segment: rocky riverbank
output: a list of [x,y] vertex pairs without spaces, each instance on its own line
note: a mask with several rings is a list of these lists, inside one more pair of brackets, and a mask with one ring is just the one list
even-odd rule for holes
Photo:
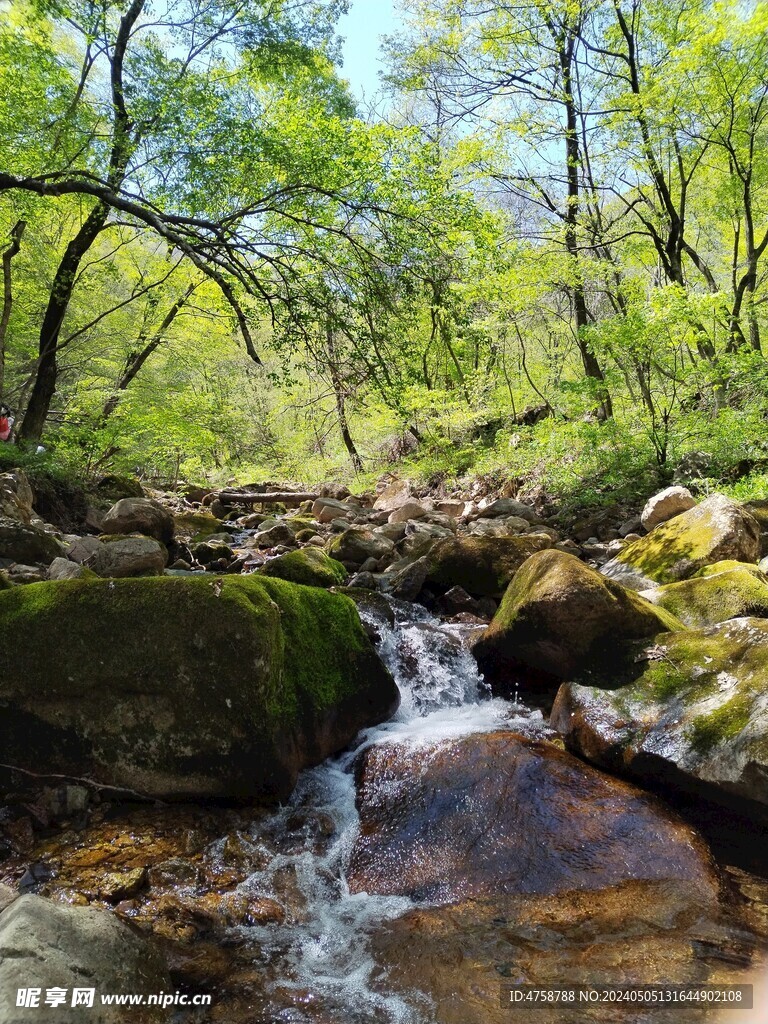
[[[69,985],[64,963],[44,951],[51,907],[75,937],[100,914],[118,930],[108,942],[146,943],[153,972],[131,968],[109,985],[146,992],[161,984],[214,995],[212,1007],[146,1017],[192,1024],[268,1020],[451,1024],[510,1020],[497,999],[500,981],[717,982],[744,980],[768,947],[764,845],[768,804],[768,580],[768,503],[743,506],[717,494],[698,502],[680,486],[652,497],[637,517],[585,535],[583,526],[566,534],[531,505],[497,494],[471,501],[415,495],[407,481],[383,481],[378,494],[354,496],[331,485],[296,501],[284,487],[254,508],[252,492],[144,494],[136,481],[108,479],[73,520],[45,523],[23,472],[0,476],[0,701],[0,791],[0,952],[45,963],[41,985]],[[101,968],[85,942],[78,970],[102,983]],[[112,1006],[104,1021],[138,1020],[134,1012]],[[20,919],[32,945],[19,954]],[[690,1010],[685,1019],[708,1020],[707,1010]]]

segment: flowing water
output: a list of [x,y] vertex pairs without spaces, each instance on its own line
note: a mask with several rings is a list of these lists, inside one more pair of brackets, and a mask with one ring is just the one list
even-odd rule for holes
[[[385,921],[400,916],[413,907],[409,899],[349,893],[344,871],[358,831],[354,775],[355,761],[366,747],[383,742],[431,746],[466,735],[505,727],[541,735],[546,730],[540,712],[491,697],[462,638],[462,628],[442,625],[417,605],[394,603],[395,625],[368,618],[379,636],[379,652],[396,680],[402,695],[400,710],[391,721],[361,733],[354,747],[342,756],[303,773],[289,804],[254,829],[254,842],[264,844],[264,868],[252,874],[242,886],[249,896],[271,896],[289,884],[291,912],[285,924],[242,929],[241,935],[265,967],[274,995],[270,1019],[298,1024],[317,1020],[315,1005],[319,1002],[332,1020],[389,1024],[427,1024],[432,1018],[427,999],[416,992],[409,998],[383,993],[374,984],[378,968],[369,951],[369,935]],[[312,1011],[301,1009],[302,998],[312,1002]]]

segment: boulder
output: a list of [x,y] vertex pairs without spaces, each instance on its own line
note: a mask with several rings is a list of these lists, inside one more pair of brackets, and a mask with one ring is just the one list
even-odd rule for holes
[[653,784],[680,788],[723,802],[749,802],[750,812],[768,821],[768,620],[741,617],[697,631],[664,634],[628,653],[622,668],[603,677],[598,673],[580,683],[563,684],[555,701],[551,722],[564,736],[567,747],[599,765]]
[[732,618],[751,616],[768,617],[768,575],[756,566],[732,561],[724,561],[705,568],[690,579],[642,592],[642,596],[655,605],[669,611],[688,627],[698,628],[716,624]]
[[755,518],[740,505],[721,494],[713,494],[694,508],[655,528],[652,533],[626,545],[618,555],[604,565],[601,571],[607,576],[637,590],[647,590],[655,585],[675,582],[689,577],[705,566],[726,559],[755,563],[759,557],[760,543],[760,528]]
[[234,557],[234,553],[232,549],[228,544],[221,540],[208,540],[196,544],[191,550],[191,552],[197,562],[201,565],[208,565],[223,558],[225,561],[229,561]]
[[296,542],[295,534],[287,524],[283,522],[279,522],[274,525],[262,530],[254,535],[254,540],[259,548],[271,548],[279,546],[294,547]]
[[105,515],[102,525],[105,534],[124,534],[139,533],[167,543],[174,537],[175,524],[173,514],[158,502],[151,499],[137,497],[121,498]]
[[408,897],[418,902],[443,905],[492,897],[502,908],[505,898],[526,893],[551,894],[575,890],[600,890],[632,879],[693,881],[716,900],[718,883],[709,850],[693,829],[652,796],[590,768],[549,742],[527,738],[509,731],[475,734],[434,746],[381,743],[365,750],[357,773],[360,828],[346,875],[351,892]]
[[168,552],[164,545],[149,536],[118,537],[108,538],[101,543],[91,559],[87,560],[87,567],[103,578],[116,578],[161,575],[168,561]]
[[35,564],[48,565],[56,558],[64,554],[64,545],[51,534],[33,525],[28,525],[17,519],[11,519],[0,515],[0,557],[25,564]]
[[313,547],[306,547],[271,559],[259,570],[260,574],[285,580],[302,585],[328,588],[344,583],[348,575],[347,571],[341,563],[329,557],[323,550]]
[[481,518],[515,517],[522,519],[531,524],[539,524],[541,520],[533,507],[524,503],[511,498],[501,498],[487,502],[481,500],[478,505]]
[[328,543],[326,549],[330,556],[340,562],[361,565],[369,558],[378,559],[391,553],[395,547],[393,541],[384,535],[376,533],[363,527],[351,527],[331,539]]
[[190,576],[132,580],[47,582],[0,592],[0,704],[0,746],[5,761],[39,773],[60,773],[136,790],[161,799],[282,800],[290,794],[300,769],[318,762],[347,745],[359,730],[387,719],[400,703],[397,688],[375,653],[351,601],[337,594],[254,575],[210,578]]
[[446,590],[458,585],[473,596],[500,596],[525,560],[536,552],[551,546],[551,539],[542,535],[532,534],[523,536],[485,537],[466,536],[445,538],[434,545],[429,552],[429,570],[427,582]]
[[404,505],[411,497],[411,485],[409,481],[397,480],[393,480],[379,493],[372,507],[376,510],[383,510],[392,511]]
[[407,501],[406,503],[391,512],[387,522],[394,524],[407,522],[411,520],[421,519],[428,514],[428,509],[422,504],[415,501]]
[[337,518],[346,519],[352,518],[356,515],[358,510],[352,508],[347,504],[342,501],[329,497],[320,497],[312,504],[311,514],[319,523],[329,523]]
[[47,576],[49,580],[54,580],[77,579],[95,575],[84,566],[77,563],[66,558],[57,557],[48,568]]
[[556,550],[545,550],[532,555],[516,573],[489,627],[473,647],[481,671],[492,685],[523,665],[561,680],[569,678],[593,656],[611,654],[621,641],[654,635],[666,629],[684,629],[682,623],[669,613],[601,575],[572,555]]
[[[160,1024],[168,1020],[166,1007],[101,1005],[101,994],[145,994],[174,991],[163,957],[153,944],[107,911],[55,903],[36,895],[22,895],[0,917],[0,1019],[5,1024],[27,1024],[31,1019],[62,1024],[82,1024],[85,1020],[98,1024]],[[30,1006],[17,1006],[17,992],[37,988],[39,999]],[[64,989],[64,998],[59,1005],[45,1005],[48,989]],[[75,990],[92,994],[93,1002],[72,1006]]]
[[136,476],[116,474],[110,474],[101,478],[96,485],[97,492],[104,497],[114,502],[124,498],[144,498],[144,491],[141,482]]
[[9,519],[26,524],[30,523],[33,512],[34,495],[28,478],[22,469],[14,469],[10,471],[0,474],[0,516]]
[[421,557],[405,566],[394,575],[390,582],[389,588],[393,597],[412,602],[418,597],[424,585],[428,572],[428,561],[426,557]]
[[640,517],[641,525],[648,531],[676,516],[695,507],[696,502],[692,494],[687,488],[678,485],[666,488],[649,499],[646,503]]

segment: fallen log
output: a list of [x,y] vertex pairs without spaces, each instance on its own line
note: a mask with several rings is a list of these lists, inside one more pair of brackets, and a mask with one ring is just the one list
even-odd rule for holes
[[227,504],[269,504],[280,503],[289,506],[297,506],[305,501],[314,501],[320,496],[316,493],[296,492],[243,492],[235,490],[222,490],[211,492],[206,498],[206,504],[216,498]]

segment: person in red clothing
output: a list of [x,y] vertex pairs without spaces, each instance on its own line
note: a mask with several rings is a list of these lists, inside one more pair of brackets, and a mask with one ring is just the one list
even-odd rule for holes
[[10,409],[6,406],[0,403],[0,442],[10,442],[14,419]]

